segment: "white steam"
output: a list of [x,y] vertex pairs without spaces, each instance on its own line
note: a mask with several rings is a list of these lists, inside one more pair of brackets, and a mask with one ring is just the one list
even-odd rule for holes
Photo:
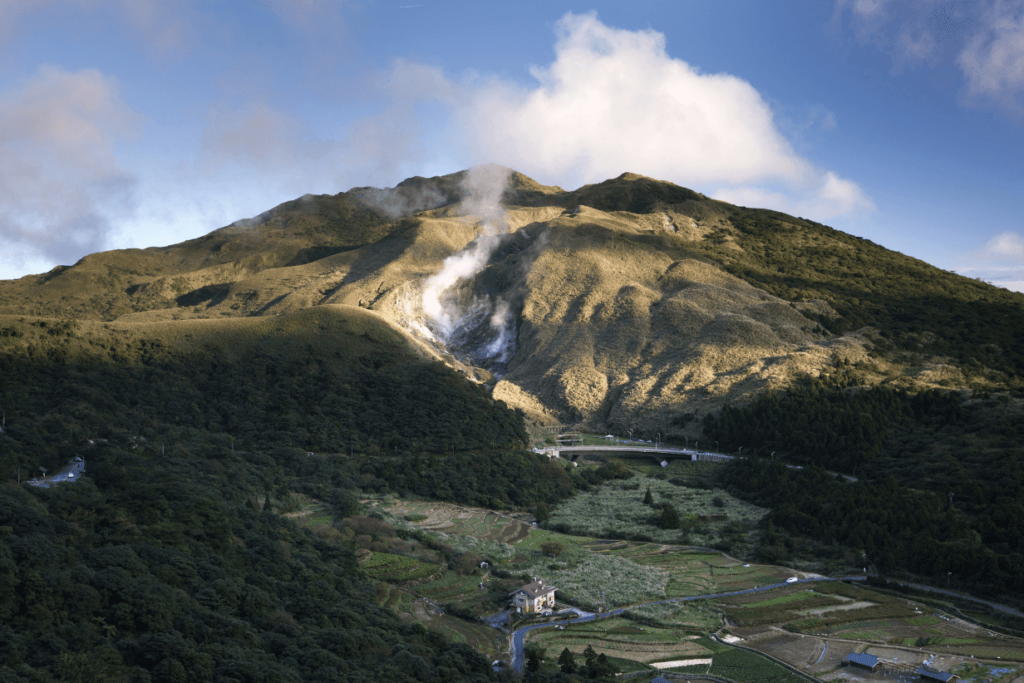
[[500,235],[507,232],[507,222],[500,201],[507,184],[509,169],[494,165],[484,165],[471,168],[463,183],[464,197],[462,203],[463,211],[470,217],[482,222],[482,233],[463,250],[447,258],[444,262],[441,270],[426,281],[423,291],[422,308],[429,325],[442,340],[447,341],[459,326],[464,314],[457,304],[445,299],[445,293],[461,281],[472,279],[483,270],[491,255],[500,243]]
[[513,322],[509,305],[505,300],[499,299],[489,322],[490,327],[497,333],[497,337],[486,347],[486,354],[488,358],[494,358],[501,362],[507,361],[511,355],[515,329]]
[[[425,284],[422,302],[423,312],[433,324],[435,330],[441,338],[447,340],[452,334],[463,316],[462,312],[456,304],[443,302],[442,298],[445,293],[460,281],[471,279],[481,271],[500,241],[497,234],[485,232],[462,251],[450,256],[444,261],[441,271],[429,278]],[[489,224],[484,230],[493,229]]]

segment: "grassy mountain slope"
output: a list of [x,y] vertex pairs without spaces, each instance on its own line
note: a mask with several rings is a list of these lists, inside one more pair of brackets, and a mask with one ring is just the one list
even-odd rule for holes
[[[770,211],[736,207],[665,182],[629,173],[567,193],[511,171],[504,198],[510,231],[477,279],[461,283],[459,297],[507,301],[516,317],[516,352],[494,390],[495,395],[542,421],[585,422],[601,429],[638,428],[652,435],[697,429],[680,416],[697,415],[768,390],[786,388],[797,376],[830,371],[837,358],[859,363],[867,383],[997,389],[1017,387],[1024,370],[1024,296],[947,272],[813,222]],[[333,303],[366,308],[411,331],[422,318],[418,300],[422,282],[479,235],[479,227],[464,207],[466,171],[437,178],[412,178],[391,189],[357,188],[335,196],[307,197],[176,247],[93,255],[72,267],[0,284],[0,312],[140,322],[177,319],[269,316]],[[474,366],[459,349],[423,348],[468,374],[488,381],[488,371]]]

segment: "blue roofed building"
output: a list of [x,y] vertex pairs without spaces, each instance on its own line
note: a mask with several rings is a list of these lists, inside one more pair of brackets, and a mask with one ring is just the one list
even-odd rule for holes
[[958,677],[948,672],[941,671],[925,665],[921,665],[916,672],[920,680],[926,683],[956,683]]
[[851,664],[868,670],[873,672],[876,671],[880,664],[879,658],[873,655],[862,653],[852,652],[843,659],[845,664]]

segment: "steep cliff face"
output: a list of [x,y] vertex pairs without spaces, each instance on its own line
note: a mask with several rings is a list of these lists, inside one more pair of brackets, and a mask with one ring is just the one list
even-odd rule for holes
[[[672,184],[629,173],[570,192],[540,184],[509,169],[489,165],[438,178],[412,178],[391,189],[357,188],[334,196],[304,197],[179,246],[100,253],[47,274],[0,283],[0,314],[67,317],[135,323],[290,313],[326,304],[366,309],[405,331],[424,352],[493,387],[493,395],[541,422],[583,423],[595,429],[685,433],[701,415],[722,405],[773,388],[784,388],[799,374],[817,375],[840,359],[861,363],[870,382],[964,385],[982,380],[998,384],[1012,379],[1020,364],[1012,342],[1024,328],[1024,297],[970,281],[812,222],[772,212],[734,207]],[[928,328],[932,319],[960,320],[974,310],[981,311],[973,342],[951,324]]]

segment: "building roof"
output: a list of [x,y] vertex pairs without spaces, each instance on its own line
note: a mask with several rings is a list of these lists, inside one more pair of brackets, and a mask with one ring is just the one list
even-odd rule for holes
[[546,585],[542,579],[525,585],[509,594],[511,595],[520,592],[526,593],[529,597],[534,599],[554,592],[557,590],[554,586]]
[[860,665],[865,667],[872,668],[878,665],[879,661],[878,657],[869,654],[852,652],[845,657],[844,661]]
[[956,678],[954,675],[948,672],[939,671],[930,667],[922,665],[916,672],[919,676],[946,683],[952,679]]

